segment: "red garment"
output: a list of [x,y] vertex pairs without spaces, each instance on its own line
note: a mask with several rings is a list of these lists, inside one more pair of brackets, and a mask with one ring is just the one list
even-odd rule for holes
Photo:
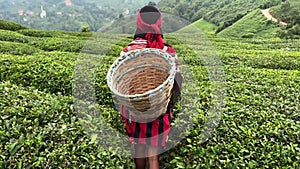
[[[148,32],[154,33],[157,34],[161,34],[161,31],[160,31],[162,24],[162,19],[161,14],[162,13],[158,12],[160,14],[160,18],[155,22],[157,23],[151,24],[144,22],[141,16],[141,12],[139,11],[137,15],[137,28],[138,28],[143,31]],[[153,12],[149,12],[149,15],[153,14],[151,13]]]
[[[164,43],[161,34],[162,19],[160,11],[157,12],[160,14],[160,18],[155,22],[157,23],[151,24],[147,24],[149,23],[144,22],[141,16],[141,12],[139,11],[137,15],[137,28],[145,33],[146,33],[146,38],[148,43],[148,47],[150,48],[154,48],[163,49],[164,45]],[[151,15],[151,12],[148,14]]]
[[152,121],[148,122],[146,120],[138,122],[134,121],[130,121],[130,115],[125,106],[121,105],[120,104],[120,108],[121,116],[125,124],[126,129],[126,133],[130,142],[133,144],[143,144],[155,146],[162,146],[162,147],[166,146],[166,142],[168,134],[170,130],[172,117],[172,112],[170,111],[163,115]]
[[[129,137],[129,141],[133,144],[143,144],[155,146],[162,146],[162,147],[166,146],[166,142],[168,134],[170,130],[172,117],[172,110],[167,111],[164,115],[162,115],[156,119],[149,122],[145,121],[135,122],[137,121],[130,121],[129,114],[129,113],[123,105],[120,105],[120,109],[121,117],[125,124],[127,136]],[[139,49],[148,47],[147,46],[147,40],[142,38],[137,38],[124,48],[120,55],[122,55],[131,50]],[[176,57],[176,53],[174,49],[170,46],[166,46],[165,48],[168,53],[175,57]],[[178,61],[175,63],[178,64]]]

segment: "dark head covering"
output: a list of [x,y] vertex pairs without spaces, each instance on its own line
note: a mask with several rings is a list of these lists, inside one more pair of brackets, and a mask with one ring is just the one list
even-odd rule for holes
[[139,10],[137,16],[137,22],[136,20],[137,25],[137,29],[135,34],[135,38],[140,37],[144,38],[148,40],[148,47],[151,48],[158,48],[163,49],[164,45],[164,41],[163,40],[161,31],[162,21],[162,17],[161,13],[158,9],[153,6],[145,6]]

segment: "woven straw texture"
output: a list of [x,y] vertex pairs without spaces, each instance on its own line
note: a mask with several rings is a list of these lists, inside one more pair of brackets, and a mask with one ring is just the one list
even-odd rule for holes
[[137,120],[147,120],[154,119],[165,113],[167,108],[168,103],[170,100],[171,90],[173,86],[175,74],[175,58],[163,51],[159,49],[145,48],[147,49],[139,49],[128,52],[123,57],[119,57],[111,66],[107,75],[107,82],[109,87],[120,103],[124,105],[136,121]]

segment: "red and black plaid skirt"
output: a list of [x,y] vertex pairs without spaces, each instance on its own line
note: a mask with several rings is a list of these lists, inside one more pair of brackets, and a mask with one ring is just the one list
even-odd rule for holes
[[142,144],[154,146],[159,146],[163,147],[166,146],[166,141],[170,130],[172,117],[172,113],[173,112],[169,111],[163,115],[154,120],[148,121],[146,120],[137,122],[135,121],[130,121],[130,118],[127,118],[130,116],[128,111],[127,111],[125,106],[121,105],[120,106],[121,117],[125,124],[126,130],[127,135],[129,140],[132,144]]

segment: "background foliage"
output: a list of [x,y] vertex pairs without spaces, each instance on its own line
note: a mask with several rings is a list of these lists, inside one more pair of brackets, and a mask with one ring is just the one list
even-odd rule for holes
[[[0,18],[6,20],[10,20],[27,26],[33,28],[48,30],[57,30],[76,31],[80,31],[82,27],[87,26],[91,31],[96,31],[106,24],[111,22],[112,20],[116,18],[128,8],[131,14],[136,13],[137,9],[144,5],[145,5],[149,2],[146,0],[112,0],[108,1],[104,0],[72,0],[72,6],[66,6],[64,0],[14,0],[13,1],[7,0],[0,0]],[[41,4],[47,13],[47,18],[40,18],[41,9]],[[24,15],[20,16],[17,11],[21,9],[24,11]],[[33,12],[35,14],[30,14],[29,12]],[[57,12],[61,12],[61,14],[57,14]],[[153,1],[157,3],[157,0]]]
[[[199,1],[181,1],[162,1],[159,5],[165,10],[179,14],[179,6],[186,6],[188,10],[182,9],[180,16],[196,21],[184,28],[183,31],[193,27],[205,33],[208,39],[194,34],[184,34],[184,42],[170,34],[165,34],[165,40],[176,49],[182,67],[188,66],[197,86],[191,90],[192,86],[183,86],[189,91],[197,91],[200,98],[193,98],[198,108],[192,111],[194,123],[191,130],[185,133],[186,137],[173,148],[160,156],[161,168],[284,168],[288,169],[300,168],[300,139],[300,114],[299,110],[300,82],[300,41],[297,34],[287,34],[296,27],[299,21],[290,18],[287,11],[294,10],[297,1],[288,1],[291,5],[277,1],[215,1],[211,0]],[[118,56],[123,47],[132,40],[132,34],[122,34],[66,31],[33,29],[10,21],[0,20],[0,168],[134,168],[133,160],[123,156],[116,150],[106,150],[97,144],[97,135],[91,135],[82,123],[75,109],[73,92],[75,67],[79,59],[87,59],[101,56],[101,62],[88,62],[95,72],[95,95],[97,104],[93,107],[88,107],[87,111],[102,111],[100,119],[98,115],[86,122],[94,122],[90,126],[100,134],[107,132],[100,123],[102,118],[111,127],[125,135],[124,126],[114,105],[105,79],[109,67]],[[220,122],[210,138],[203,143],[198,138],[208,118],[206,114],[212,102],[214,82],[209,81],[208,71],[216,68],[214,64],[205,64],[197,51],[206,52],[205,43],[209,43],[215,50],[223,65],[226,80],[219,84],[226,86],[226,97]],[[282,20],[290,21],[295,25],[282,28],[264,18],[258,8],[273,7],[271,13]],[[177,110],[174,125],[181,126],[187,123],[178,117],[183,113]],[[278,38],[276,34],[280,29],[284,30],[283,38]],[[70,24],[70,28],[79,31],[80,27]],[[85,86],[77,86],[76,90],[82,89],[84,96]],[[50,1],[58,6],[60,1]],[[79,4],[84,5],[85,1],[75,2]],[[0,9],[6,6],[0,2]],[[230,16],[222,15],[231,12]],[[1,10],[1,16],[6,15]]]
[[[0,37],[1,48],[0,67],[0,168],[133,168],[134,164],[130,158],[124,157],[114,150],[104,150],[95,142],[97,138],[91,137],[80,122],[74,107],[74,101],[72,95],[72,86],[74,74],[74,67],[78,58],[84,56],[91,57],[97,50],[97,44],[106,43],[108,48],[99,67],[97,67],[95,83],[96,87],[97,109],[103,112],[102,117],[112,127],[124,134],[124,127],[120,120],[118,112],[114,109],[110,92],[107,87],[105,78],[108,69],[123,47],[132,40],[132,35],[99,34],[57,31],[47,31],[32,29],[15,29],[21,26],[14,23],[10,30],[0,30]],[[193,50],[202,48],[203,43],[193,35],[187,35],[185,44],[170,35],[166,35],[166,39],[177,51],[182,64],[190,67],[193,76],[197,84],[201,103],[195,112],[194,125],[181,142],[169,151],[160,156],[162,168],[299,168],[300,161],[299,154],[300,148],[299,141],[300,135],[299,110],[300,40],[266,38],[262,39],[245,38],[241,39],[232,39],[213,36],[209,36],[209,40],[216,49],[223,64],[226,77],[225,85],[227,94],[220,123],[210,139],[203,143],[197,139],[207,118],[205,114],[209,108],[211,95],[211,84],[207,75],[207,70],[214,68],[214,65],[205,65]],[[1,21],[0,25],[8,23]],[[100,120],[95,117],[95,121]]]

